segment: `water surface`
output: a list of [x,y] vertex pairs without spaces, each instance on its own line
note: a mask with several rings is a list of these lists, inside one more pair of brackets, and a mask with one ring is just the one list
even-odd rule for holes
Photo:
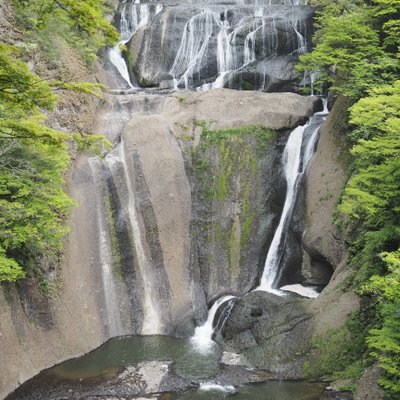
[[[325,386],[319,383],[278,381],[245,385],[239,385],[237,371],[233,374],[226,374],[226,369],[219,364],[221,352],[217,345],[212,346],[207,353],[203,354],[188,340],[162,336],[153,336],[141,337],[133,336],[112,339],[94,351],[84,356],[70,360],[44,371],[23,385],[7,398],[7,400],[123,400],[147,397],[151,399],[170,400],[222,399],[226,398],[236,400],[246,399],[253,400],[318,400]],[[150,386],[152,382],[145,383],[139,379],[132,381],[132,376],[125,380],[120,377],[128,370],[153,361],[158,361],[154,365],[169,365],[170,374],[163,382],[161,393],[149,395],[146,391],[146,383]]]

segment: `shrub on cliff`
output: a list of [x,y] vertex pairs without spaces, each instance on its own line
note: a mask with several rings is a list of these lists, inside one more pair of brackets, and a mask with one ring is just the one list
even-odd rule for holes
[[346,1],[313,0],[319,8],[317,20],[318,29],[314,38],[315,48],[310,54],[302,55],[298,71],[313,71],[318,75],[320,85],[330,85],[331,89],[348,97],[353,105],[350,109],[350,129],[347,140],[353,159],[351,175],[338,208],[341,213],[340,220],[352,254],[350,262],[355,271],[354,287],[363,288],[359,293],[375,301],[374,312],[367,315],[362,309],[359,315],[360,319],[368,320],[367,327],[375,326],[366,334],[366,340],[359,350],[372,354],[384,370],[384,374],[380,382],[389,398],[398,399],[400,395],[400,346],[399,315],[400,311],[399,260],[400,234],[400,123],[400,59],[399,55],[400,35],[400,0]]
[[[102,85],[81,82],[67,82],[46,80],[31,71],[26,63],[22,61],[18,48],[0,42],[0,281],[14,281],[23,277],[28,273],[40,273],[40,262],[45,259],[50,268],[54,267],[61,253],[62,245],[61,239],[67,230],[64,221],[74,202],[64,192],[65,174],[69,166],[70,159],[66,142],[74,140],[75,144],[87,146],[101,139],[97,136],[63,132],[52,128],[46,124],[47,114],[56,108],[59,91],[72,90],[99,96]],[[84,39],[91,37],[95,39],[96,46],[117,40],[118,36],[115,30],[104,18],[102,11],[103,1],[92,0],[81,2],[69,0],[41,1],[18,1],[18,11],[28,13],[35,21],[34,25],[36,30],[44,29],[46,19],[51,17],[53,22],[67,23]]]

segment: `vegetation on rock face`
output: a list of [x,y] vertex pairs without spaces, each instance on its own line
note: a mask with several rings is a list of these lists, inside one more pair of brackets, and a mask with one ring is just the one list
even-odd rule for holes
[[[64,192],[65,174],[69,166],[69,156],[66,141],[74,139],[78,146],[91,144],[100,138],[94,136],[62,132],[52,128],[46,124],[47,114],[56,108],[58,97],[57,92],[64,90],[72,90],[99,96],[101,86],[96,84],[69,82],[46,80],[30,70],[27,63],[22,61],[29,48],[18,47],[0,42],[0,281],[14,281],[23,277],[28,273],[40,273],[39,265],[44,258],[49,265],[56,263],[62,249],[61,238],[67,232],[63,222],[73,203]],[[21,33],[29,38],[38,37],[47,30],[50,19],[52,23],[67,24],[71,33],[72,31],[84,41],[94,38],[96,49],[102,44],[116,40],[118,35],[101,14],[103,2],[99,0],[80,2],[70,0],[56,1],[18,1],[16,14],[21,18],[28,15],[25,28]]]
[[[251,188],[257,186],[260,179],[260,172],[257,165],[258,161],[257,152],[264,154],[268,146],[276,137],[276,132],[259,126],[247,126],[235,128],[216,130],[211,130],[205,121],[194,121],[202,129],[200,145],[192,150],[192,169],[199,183],[201,200],[206,204],[209,214],[207,218],[211,221],[210,226],[202,226],[202,229],[209,229],[207,240],[209,245],[222,250],[230,269],[232,278],[237,277],[242,267],[246,267],[244,255],[249,248],[250,240],[254,227],[255,211],[251,205],[254,203],[254,194]],[[233,203],[237,209],[232,213]]]
[[298,72],[313,71],[317,74],[316,86],[321,88],[327,85],[334,85],[330,88],[355,100],[365,95],[372,87],[394,81],[400,72],[400,60],[397,55],[399,42],[396,32],[400,10],[400,3],[396,0],[385,0],[372,2],[359,0],[341,0],[333,2],[322,0],[313,0],[316,5],[322,5],[322,9],[317,13],[316,22],[317,31],[314,37],[315,49],[310,53],[303,55],[297,68]]
[[362,309],[358,319],[368,319],[369,332],[359,346],[359,356],[373,355],[385,372],[380,382],[388,397],[394,399],[400,398],[400,279],[399,271],[400,263],[400,100],[400,59],[399,54],[400,34],[400,0],[382,0],[366,1],[358,0],[320,1],[314,0],[319,10],[316,21],[319,28],[315,35],[315,51],[302,56],[298,71],[313,71],[317,74],[320,88],[331,85],[331,89],[348,97],[353,103],[349,110],[352,129],[347,140],[352,144],[353,173],[345,189],[339,206],[341,226],[350,243],[351,258],[350,263],[356,269],[355,282],[363,299],[371,297],[375,305],[373,315],[367,315]]
[[105,13],[111,11],[111,7],[107,5],[108,0],[87,0],[83,1],[75,0],[14,0],[17,11],[17,17],[20,24],[28,30],[27,34],[26,43],[33,42],[34,44],[39,43],[49,56],[53,55],[56,56],[58,52],[57,45],[58,47],[57,38],[61,37],[76,49],[86,62],[90,63],[96,60],[99,47],[109,44],[115,44],[119,38],[119,34],[115,29],[104,17]]

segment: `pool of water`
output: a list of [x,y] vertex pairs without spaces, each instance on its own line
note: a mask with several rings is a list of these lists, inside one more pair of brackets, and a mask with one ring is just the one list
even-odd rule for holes
[[[201,353],[187,340],[161,336],[149,336],[147,337],[125,337],[112,339],[89,354],[70,360],[44,371],[24,384],[9,396],[5,400],[96,400],[125,400],[145,397],[149,399],[172,400],[218,399],[281,400],[317,400],[325,387],[321,383],[277,381],[244,385],[240,370],[226,371],[227,367],[222,367],[219,363],[221,352],[217,345],[211,347],[207,353]],[[243,373],[253,373],[256,377],[256,372],[247,372],[244,368]]]
[[205,354],[198,352],[191,344],[189,340],[180,339],[164,336],[149,336],[139,337],[136,336],[132,337],[123,337],[110,340],[101,347],[82,357],[70,360],[63,363],[48,370],[46,374],[66,379],[85,379],[94,378],[106,373],[111,370],[117,370],[123,367],[131,366],[146,361],[162,360],[174,362],[174,370],[179,376],[194,379],[200,379],[210,377],[218,371],[220,351],[217,345],[211,347],[209,352]]
[[201,390],[190,391],[177,396],[176,398],[180,400],[204,400],[208,399],[217,400],[221,399],[244,400],[317,400],[321,395],[325,387],[319,383],[299,381],[272,381],[264,383],[255,383],[241,386],[232,393],[229,387],[224,390],[220,389],[208,390]]

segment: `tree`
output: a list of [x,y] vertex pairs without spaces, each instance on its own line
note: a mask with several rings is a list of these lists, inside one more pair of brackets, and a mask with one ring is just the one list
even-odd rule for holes
[[[84,82],[47,81],[31,71],[26,63],[20,59],[18,49],[0,42],[0,281],[14,281],[24,277],[28,273],[40,273],[40,260],[45,258],[55,265],[62,249],[61,239],[67,231],[64,221],[74,203],[64,192],[64,177],[70,161],[66,141],[74,140],[80,145],[88,145],[103,139],[96,136],[61,132],[46,125],[47,113],[53,110],[58,100],[57,92],[64,90],[73,90],[98,96],[103,86]],[[102,13],[103,1],[89,0],[84,2],[68,0],[31,0],[19,2],[18,7],[34,9],[38,12],[31,15],[33,19],[40,15],[43,23],[53,10],[52,18],[59,18],[77,28],[82,35],[95,37],[98,45],[116,41],[119,37],[115,30],[104,18]],[[39,27],[39,19],[35,19]]]
[[[64,140],[71,139],[71,135],[47,127],[44,123],[47,117],[44,112],[53,110],[58,100],[57,91],[62,90],[73,90],[98,96],[101,94],[102,85],[82,82],[63,82],[59,81],[47,82],[29,70],[28,65],[16,57],[18,50],[14,47],[0,43],[0,139],[39,139],[46,142],[59,143]],[[87,137],[88,141],[93,141],[99,139],[98,137]],[[79,140],[79,134],[74,136]]]
[[[383,16],[393,15],[382,11],[383,4],[379,7],[372,5],[367,2],[353,1],[324,2],[324,8],[319,13],[316,19],[318,30],[314,36],[315,47],[312,52],[301,56],[297,69],[299,72],[312,71],[318,74],[318,82],[321,86],[325,84],[333,85],[331,89],[343,94],[355,101],[366,94],[368,90],[377,85],[392,82],[398,77],[400,70],[399,58],[388,50],[385,43],[393,43],[393,35],[388,35],[382,40],[385,31],[392,22],[397,26],[398,20],[384,21]],[[386,0],[397,4],[398,0]],[[389,32],[395,30],[394,24]]]
[[400,395],[400,250],[394,252],[381,254],[382,258],[388,267],[388,273],[385,277],[378,276],[374,276],[369,284],[365,285],[363,289],[366,292],[375,294],[380,307],[380,311],[383,322],[381,327],[371,330],[367,339],[367,343],[372,351],[372,355],[376,357],[380,366],[385,372],[379,382],[390,394],[391,398],[398,399]]
[[15,4],[20,8],[27,10],[29,14],[29,21],[42,30],[49,19],[54,19],[66,21],[69,25],[74,26],[86,35],[96,39],[98,47],[107,44],[112,45],[119,41],[119,35],[116,30],[104,17],[107,1],[103,0],[87,0],[83,1],[77,0],[20,0]]

